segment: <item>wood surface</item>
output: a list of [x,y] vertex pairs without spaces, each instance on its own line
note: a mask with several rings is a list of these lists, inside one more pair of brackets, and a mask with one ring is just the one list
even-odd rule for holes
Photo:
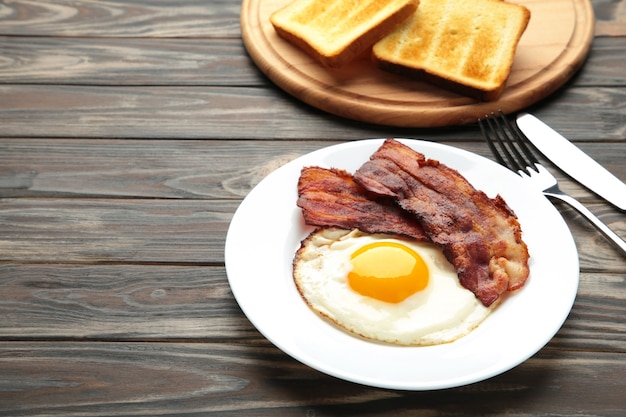
[[[331,144],[371,137],[414,137],[452,145],[490,157],[476,125],[440,128],[392,128],[340,118],[308,105],[282,91],[257,68],[244,48],[239,25],[241,2],[232,0],[40,1],[13,0],[0,3],[0,416],[337,416],[623,416],[626,405],[626,259],[571,208],[557,205],[573,234],[580,258],[581,281],[573,310],[555,337],[532,358],[502,375],[468,386],[432,392],[409,392],[371,388],[330,377],[297,362],[268,342],[245,317],[230,292],[224,266],[224,242],[230,219],[242,199],[268,173],[293,158]],[[527,109],[569,138],[626,182],[626,127],[626,1],[593,0],[596,35],[584,66],[563,88]],[[549,166],[561,181],[563,189],[581,200],[620,235],[626,238],[626,216]]]
[[254,61],[269,78],[291,95],[315,107],[343,117],[366,122],[405,127],[431,127],[470,123],[500,108],[506,113],[511,113],[533,104],[551,94],[565,83],[582,64],[590,48],[594,32],[594,14],[590,3],[585,0],[516,0],[530,10],[531,18],[525,31],[519,42],[510,75],[502,96],[496,101],[483,103],[436,87],[431,84],[379,70],[371,61],[368,53],[337,69],[325,69],[304,52],[278,36],[270,22],[271,14],[287,4],[290,0],[244,0],[242,4],[241,25],[244,43]]

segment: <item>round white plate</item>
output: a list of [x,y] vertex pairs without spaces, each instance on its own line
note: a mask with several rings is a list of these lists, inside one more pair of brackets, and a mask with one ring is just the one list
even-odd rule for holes
[[300,209],[296,206],[298,178],[302,167],[311,165],[341,168],[354,173],[382,143],[384,139],[370,139],[330,146],[295,159],[270,174],[253,189],[238,208],[229,227],[225,247],[226,270],[233,294],[246,316],[265,337],[283,351],[304,364],[327,374],[346,380],[374,387],[410,390],[427,390],[455,387],[487,379],[513,368],[539,351],[557,332],[569,314],[577,292],[579,275],[578,255],[571,233],[559,213],[542,194],[525,186],[520,177],[494,162],[463,150],[435,143],[405,139],[399,140],[432,159],[436,159],[459,171],[476,187],[492,197],[500,193],[518,216],[531,255],[529,280],[521,290],[509,296],[481,325],[468,335],[450,344],[424,347],[403,347],[370,342],[353,336],[334,326],[309,309],[297,291],[292,276],[292,259],[300,243],[312,229],[304,224]]

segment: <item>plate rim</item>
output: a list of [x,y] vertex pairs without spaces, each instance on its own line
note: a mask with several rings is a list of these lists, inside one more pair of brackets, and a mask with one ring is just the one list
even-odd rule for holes
[[[543,348],[554,336],[562,326],[570,312],[576,297],[579,281],[578,253],[570,230],[557,209],[542,195],[536,191],[526,188],[525,192],[537,194],[545,203],[543,208],[549,210],[555,225],[564,235],[565,240],[559,250],[570,258],[571,264],[565,275],[570,275],[569,295],[560,301],[561,309],[558,315],[551,318],[554,323],[541,339],[534,342],[534,347],[519,354],[513,359],[507,361],[505,366],[493,366],[463,375],[443,379],[436,382],[416,382],[396,381],[392,378],[374,377],[346,369],[338,369],[325,363],[324,355],[317,355],[305,350],[294,349],[290,341],[286,343],[285,336],[264,322],[265,318],[260,318],[252,305],[248,302],[238,281],[237,252],[241,242],[235,228],[247,209],[264,190],[280,177],[295,172],[299,173],[299,169],[306,164],[339,151],[345,151],[353,148],[372,147],[382,144],[385,139],[364,139],[331,145],[303,155],[289,162],[271,173],[259,182],[241,202],[232,219],[227,233],[224,252],[227,277],[234,296],[244,314],[260,333],[283,352],[300,362],[323,373],[348,381],[368,386],[392,389],[417,391],[450,388],[478,382],[510,370],[526,360]],[[421,152],[437,149],[442,152],[452,152],[453,156],[467,157],[471,160],[489,164],[511,174],[510,178],[519,178],[518,184],[524,187],[520,177],[488,159],[466,150],[439,143],[415,139],[400,139],[398,140]],[[328,323],[324,323],[325,329],[333,333],[333,337],[356,338]],[[386,349],[402,353],[409,349],[420,350],[440,347],[403,347],[384,345]],[[292,293],[290,302],[305,305],[298,292]],[[307,310],[321,322],[325,321],[306,307]],[[290,265],[293,256],[292,252],[291,258],[282,260]],[[379,345],[368,341],[359,341],[369,345]],[[458,341],[444,346],[444,351]],[[480,326],[469,335],[479,333]],[[534,268],[531,264],[531,275]],[[465,340],[468,336],[459,340]],[[291,275],[289,279],[293,282]]]

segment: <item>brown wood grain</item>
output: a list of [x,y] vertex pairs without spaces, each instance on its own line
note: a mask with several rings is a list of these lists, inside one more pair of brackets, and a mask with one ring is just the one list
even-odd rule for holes
[[[101,341],[120,340],[150,341],[173,340],[200,341],[234,341],[256,343],[263,339],[240,310],[230,291],[223,266],[159,265],[81,265],[71,264],[49,265],[12,263],[0,265],[0,275],[3,279],[3,295],[0,304],[0,315],[11,319],[0,322],[0,340],[97,340]],[[626,298],[625,277],[619,273],[601,274],[583,271],[576,301],[567,321],[548,346],[566,350],[573,344],[590,351],[626,351],[626,323],[621,319],[625,312]]]
[[[624,71],[617,70],[622,62],[626,62],[626,57],[621,57],[622,53],[626,53],[626,36],[611,38],[602,37],[594,39],[592,49],[588,58],[580,71],[568,85],[568,87],[575,86],[622,86],[626,85],[626,76]],[[626,28],[626,19],[623,24]]]
[[626,36],[626,27],[624,23],[626,20],[626,4],[622,1],[600,0],[593,0],[592,3],[594,7],[594,13],[596,17],[596,21],[595,30],[596,36],[611,36],[615,37],[622,36]]
[[[574,210],[557,205],[572,232],[579,253],[581,274],[577,300],[564,325],[546,347],[514,369],[486,381],[449,390],[409,392],[371,388],[333,378],[297,362],[265,339],[241,311],[229,288],[224,263],[224,242],[230,220],[239,203],[262,178],[287,161],[319,148],[344,141],[392,136],[432,140],[491,157],[476,125],[431,129],[393,128],[355,122],[328,114],[287,95],[260,72],[244,49],[240,25],[241,0],[93,0],[16,0],[0,2],[0,416],[333,416],[342,415],[375,416],[623,416],[626,373],[625,259]],[[573,141],[625,181],[624,155],[626,86],[626,1],[592,0],[596,22],[591,52],[581,70],[560,90],[528,109]],[[582,201],[621,235],[626,237],[626,217],[551,167],[567,191]]]
[[14,0],[2,4],[3,23],[0,27],[0,35],[16,35],[66,37],[138,37],[161,38],[184,37],[240,37],[239,22],[240,2],[233,0],[216,0],[209,2],[202,0],[144,0],[131,2],[122,0],[99,1],[43,0],[35,2],[18,0]]
[[[37,85],[0,85],[0,123],[2,127],[0,137],[140,138],[233,139],[254,138],[258,140],[285,139],[357,139],[367,137],[384,137],[394,133],[413,136],[422,131],[413,129],[396,129],[353,122],[337,117],[331,117],[292,98],[273,88],[242,87],[235,89],[227,87],[116,87]],[[615,103],[626,102],[625,90],[606,87],[584,87],[564,90],[551,99],[549,108],[544,110],[540,102],[536,114],[571,140],[621,140],[623,136],[623,109]],[[434,134],[467,137],[470,133],[476,141],[478,130],[453,129]],[[585,119],[573,117],[576,113],[585,115]],[[591,109],[588,103],[595,103]]]
[[44,340],[48,339],[77,340],[83,339],[100,340],[184,340],[218,341],[246,339],[251,343],[261,338],[256,330],[242,314],[230,291],[223,266],[157,265],[123,265],[119,262],[105,265],[89,265],[1,264],[0,269],[3,285],[0,315],[11,319],[0,322],[0,340]]
[[267,343],[251,346],[233,343],[106,343],[78,343],[0,343],[3,353],[0,363],[5,375],[11,376],[13,390],[0,392],[0,411],[16,416],[66,415],[70,414],[91,415],[174,415],[179,413],[224,416],[254,415],[259,416],[333,416],[338,415],[373,416],[464,415],[470,410],[480,416],[496,416],[510,414],[523,417],[542,415],[588,415],[621,417],[623,397],[612,394],[615,386],[624,384],[616,370],[623,369],[623,355],[609,352],[587,353],[547,349],[510,371],[486,381],[461,388],[430,392],[409,392],[369,388],[323,375],[294,361]]
[[[209,42],[202,38],[166,38],[158,41],[143,38],[26,37],[13,36],[10,43],[3,47],[3,59],[0,63],[0,84],[52,84],[117,85],[244,86],[267,86],[268,81],[258,68],[252,64],[240,39],[218,38]],[[579,74],[569,83],[574,86],[626,85],[626,77],[619,64],[626,60],[626,37],[618,38],[599,37],[593,40],[593,47]],[[173,69],[177,75],[174,79],[171,74]]]
[[[41,263],[180,263],[211,264],[223,262],[223,250],[227,228],[239,201],[213,200],[209,202],[202,200],[86,199],[82,198],[64,199],[55,198],[37,199],[4,199],[0,204],[3,238],[0,242],[0,260]],[[581,254],[581,268],[588,269],[600,268],[606,271],[618,271],[626,266],[626,259],[622,256],[578,214],[566,207],[561,207]],[[626,235],[626,222],[622,214],[600,203],[586,205],[619,234]]]
[[[303,154],[328,145],[324,142],[293,143],[198,141],[101,140],[97,141],[57,139],[52,142],[43,139],[23,140],[5,140],[0,147],[0,212],[6,239],[0,243],[4,259],[37,262],[65,261],[70,262],[186,262],[202,263],[223,262],[223,244],[230,219],[240,201],[265,176],[285,163]],[[620,267],[619,259],[610,260],[614,253],[579,214],[558,204],[575,233],[581,254],[590,253],[587,247],[600,248],[587,258],[583,254],[582,265],[591,268],[599,262]],[[626,223],[619,211],[604,204],[595,203],[595,196],[551,168],[560,179],[565,190],[585,203],[619,234],[626,235]],[[626,174],[618,143],[584,144],[591,155],[606,162],[606,166],[622,179]],[[489,157],[485,144],[450,143]]]
[[[0,197],[74,197],[83,196],[117,198],[218,199],[240,199],[246,196],[258,182],[275,169],[302,155],[341,142],[337,141],[254,141],[242,140],[232,141],[210,140],[113,140],[65,139],[4,139],[0,144]],[[580,148],[594,158],[603,161],[603,165],[620,179],[626,180],[626,170],[618,143],[598,143],[593,141],[580,143]],[[486,144],[482,142],[459,142],[424,134],[414,138],[425,140],[434,140],[493,159]],[[562,182],[562,189],[584,202],[593,202],[595,197],[542,160]],[[477,131],[472,131],[474,137],[479,138]],[[232,149],[238,149],[234,155]]]
[[[145,0],[130,3],[122,0],[112,0],[105,3],[89,2],[76,2],[69,0],[42,0],[35,3],[30,1],[14,0],[3,4],[3,16],[7,16],[0,27],[0,35],[20,36],[25,35],[64,37],[96,36],[101,37],[236,37],[240,37],[239,18],[241,2],[233,0],[206,1],[196,0],[174,1]],[[600,0],[591,0],[596,18],[595,32],[596,36],[625,36],[626,8],[622,1]]]
[[223,247],[228,224],[237,205],[235,201],[170,200],[112,199],[49,199],[44,200],[6,199],[1,202],[0,209],[2,220],[3,238],[0,242],[0,259],[34,262],[131,263],[187,263],[208,264],[223,261]]
[[152,39],[140,38],[40,37],[24,37],[14,36],[3,50],[3,59],[0,63],[1,83],[32,84],[130,85],[208,85],[219,86],[248,85],[261,85],[266,83],[258,70],[252,66],[240,39],[220,38],[207,42],[206,38],[165,38],[156,42]]

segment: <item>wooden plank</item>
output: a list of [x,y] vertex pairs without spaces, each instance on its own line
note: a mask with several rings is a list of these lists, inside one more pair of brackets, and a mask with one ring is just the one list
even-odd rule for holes
[[[1,259],[12,261],[35,262],[154,262],[158,263],[187,262],[202,264],[223,262],[223,246],[230,219],[242,198],[236,195],[227,200],[217,198],[169,199],[135,198],[107,199],[86,197],[92,189],[95,195],[105,186],[117,188],[117,193],[122,193],[125,187],[140,191],[145,181],[161,198],[164,185],[178,184],[178,192],[187,193],[192,190],[210,195],[216,184],[205,185],[203,176],[187,181],[168,179],[172,174],[166,170],[156,182],[155,173],[148,168],[146,171],[131,169],[132,177],[112,186],[120,178],[126,178],[127,169],[101,176],[108,177],[104,183],[89,184],[91,175],[80,178],[80,170],[76,169],[59,181],[51,176],[67,194],[72,190],[72,172],[76,172],[76,190],[83,197],[17,198],[0,199],[0,247]],[[574,211],[562,205],[558,205],[570,227],[579,249],[582,268],[615,271],[624,267],[626,262],[590,224]],[[626,236],[626,220],[621,212],[603,203],[593,203],[591,199],[586,205],[619,234]],[[243,174],[227,186],[243,195],[264,176],[262,169],[266,168],[268,172],[276,166],[262,164],[260,170],[243,170]],[[30,169],[21,175],[9,174],[7,182],[20,181],[27,187],[29,181],[36,184],[36,180],[26,178]],[[187,173],[182,172],[182,178],[188,179]],[[180,171],[174,170],[175,175],[181,175]],[[274,161],[278,166],[280,158]]]
[[[171,198],[242,198],[263,178],[272,171],[287,162],[303,154],[331,144],[323,142],[295,142],[210,141],[90,140],[35,140],[5,139],[0,142],[0,196],[43,196],[48,195]],[[233,147],[238,150],[235,156],[232,151]]]
[[239,23],[240,2],[233,0],[213,0],[209,2],[202,0],[143,0],[130,2],[125,0],[109,0],[105,2],[78,2],[71,0],[40,0],[36,2],[19,0],[2,3],[3,24],[0,28],[0,35],[79,37],[148,37],[160,38],[179,37],[236,37],[240,36]]
[[326,118],[317,117],[317,112],[285,97],[281,92],[274,89],[215,87],[165,87],[156,89],[149,87],[18,86],[0,86],[0,122],[3,136],[44,137],[133,138],[248,138],[271,139],[279,137],[288,138],[307,138],[310,134],[309,129],[328,138],[343,120],[337,119],[335,123]]
[[85,339],[112,340],[197,340],[208,341],[247,340],[253,342],[262,338],[241,312],[231,293],[223,266],[111,265],[46,265],[0,264],[0,274],[3,284],[0,313],[5,319],[0,322],[0,340]]
[[[624,90],[619,88],[589,87],[590,88],[565,88],[547,100],[525,110],[534,114],[570,140],[596,140],[601,137],[608,141],[624,141],[624,109],[618,103],[623,103],[625,98],[610,97],[606,94],[609,90],[613,90],[613,95],[625,95]],[[611,101],[615,98],[619,101]]]
[[[214,0],[210,2],[199,0],[139,0],[131,2],[123,0],[111,0],[104,2],[77,2],[69,0],[40,0],[36,2],[20,0],[2,3],[3,24],[0,28],[0,35],[21,36],[53,36],[76,37],[87,36],[110,37],[234,37],[240,36],[239,19],[241,2],[237,0]],[[595,36],[625,36],[626,8],[622,1],[591,0],[596,18]]]
[[573,346],[586,350],[594,351],[598,350],[603,351],[626,352],[626,310],[625,293],[626,276],[622,273],[609,274],[605,273],[582,273],[578,293],[573,307],[563,327],[551,341],[549,346],[562,348],[566,349]]
[[[579,254],[581,270],[594,270],[586,268],[596,268],[596,270],[613,271],[617,272],[624,269],[626,265],[626,258],[623,253],[613,246],[608,239],[602,235],[582,216],[576,211],[567,205],[557,202],[556,206],[563,216],[573,235]],[[626,239],[626,220],[623,212],[604,204],[587,204],[585,206],[620,236]]]
[[259,181],[275,169],[296,157],[331,144],[327,142],[287,142],[157,140],[91,140],[1,139],[0,144],[0,197],[85,196],[97,197],[201,199],[240,199],[246,196]]
[[190,263],[204,265],[223,262],[224,241],[229,222],[239,201],[168,200],[60,199],[5,199],[0,202],[0,261],[10,260],[43,263],[75,262],[84,263]]
[[[85,265],[52,265],[7,263],[0,265],[0,274],[3,284],[0,314],[5,320],[0,321],[0,340],[43,341],[51,338],[62,340],[151,340],[224,341],[237,340],[255,343],[263,339],[240,310],[230,291],[224,268],[220,266]],[[593,350],[622,352],[626,350],[626,277],[618,273],[590,273],[582,273],[577,299],[570,315],[549,346],[566,349],[572,346]],[[264,279],[260,271],[259,279]]]
[[622,36],[626,36],[626,3],[622,0],[615,1],[597,0],[591,0],[594,8],[594,14],[596,18],[595,33],[596,36],[611,36],[615,37]]
[[[312,416],[358,415],[397,416],[422,415],[558,415],[623,416],[624,410],[626,331],[624,304],[625,259],[583,219],[569,208],[559,206],[575,237],[581,260],[581,282],[574,308],[560,331],[539,353],[513,370],[484,382],[451,390],[413,393],[369,388],[328,377],[294,360],[270,344],[244,316],[230,293],[223,264],[224,239],[230,219],[239,202],[262,177],[292,158],[322,146],[347,140],[390,136],[426,138],[490,155],[475,126],[433,130],[398,129],[362,124],[324,114],[286,95],[262,76],[244,54],[239,24],[240,0],[117,0],[78,2],[71,0],[16,0],[0,3],[0,290],[0,415],[23,416],[119,415]],[[597,19],[592,54],[581,71],[566,87],[530,109],[625,179],[623,87],[626,81],[622,63],[626,53],[626,1],[592,0]],[[626,218],[560,175],[565,187],[626,237]]]
[[[334,141],[229,141],[143,140],[34,139],[8,139],[0,139],[0,197],[98,197],[214,199],[239,199],[245,197],[258,182],[276,168],[302,155],[340,142]],[[626,166],[623,162],[621,143],[580,143],[580,148],[599,161],[619,178],[626,181]],[[562,189],[584,202],[594,202],[594,196],[553,169],[562,184]],[[493,159],[485,142],[445,142],[445,143]],[[443,142],[445,138],[425,134],[422,138]],[[236,155],[231,151],[237,149]]]
[[256,85],[268,84],[266,80],[250,62],[240,39],[216,39],[209,42],[205,39],[136,39],[100,38],[50,38],[13,37],[0,40],[0,48],[3,58],[0,68],[0,84],[60,84],[103,85],[211,85],[215,86]]
[[[179,200],[105,199],[29,199],[0,199],[0,261],[10,262],[59,263],[188,263],[200,265],[220,264],[224,262],[224,243],[228,226],[239,200]],[[585,220],[571,209],[563,208],[565,218],[571,229],[580,253],[580,263],[583,270],[618,271],[626,267],[626,260]],[[589,209],[594,212],[620,235],[626,235],[626,221],[622,213],[603,204],[588,204]]]
[[15,343],[0,343],[0,414],[16,416],[85,415],[176,415],[191,414],[237,416],[247,412],[259,416],[304,416],[368,415],[385,416],[434,415],[466,415],[469,409],[474,415],[502,415],[514,413],[518,417],[541,415],[596,415],[622,417],[623,397],[614,388],[624,385],[626,374],[622,353],[562,351],[547,349],[510,371],[483,382],[449,390],[418,392],[408,392],[371,388],[329,377],[298,363],[266,343],[260,345],[200,343],[192,344],[168,343]]
[[[83,86],[17,85],[0,86],[0,113],[1,137],[145,138],[230,139],[255,138],[259,140],[280,139],[353,139],[407,134],[411,136],[420,135],[421,129],[395,129],[358,123],[325,114],[285,95],[274,87],[266,88],[190,87],[105,87]],[[623,110],[614,104],[626,102],[626,93],[620,88],[568,88],[536,108],[538,116],[572,140],[623,140]],[[476,140],[480,137],[476,128],[469,133],[465,127],[436,132],[437,137],[445,135]],[[582,114],[586,117],[572,117]]]
[[[209,43],[206,39],[184,38],[168,39],[68,38],[11,37],[0,39],[3,60],[0,69],[0,84],[66,84],[99,85],[192,85],[266,86],[269,82],[249,59],[240,39],[214,39]],[[596,38],[589,57],[580,72],[568,85],[575,86],[603,86],[626,85],[626,76],[621,69],[621,63],[626,61],[626,37],[620,38]]]
[[[590,54],[580,71],[566,86],[567,89],[571,86],[626,86],[626,73],[620,69],[626,61],[626,34],[622,37],[598,37],[594,39]],[[622,25],[626,28],[626,18]],[[626,7],[621,7],[626,11]],[[626,4],[622,1],[622,5]]]

